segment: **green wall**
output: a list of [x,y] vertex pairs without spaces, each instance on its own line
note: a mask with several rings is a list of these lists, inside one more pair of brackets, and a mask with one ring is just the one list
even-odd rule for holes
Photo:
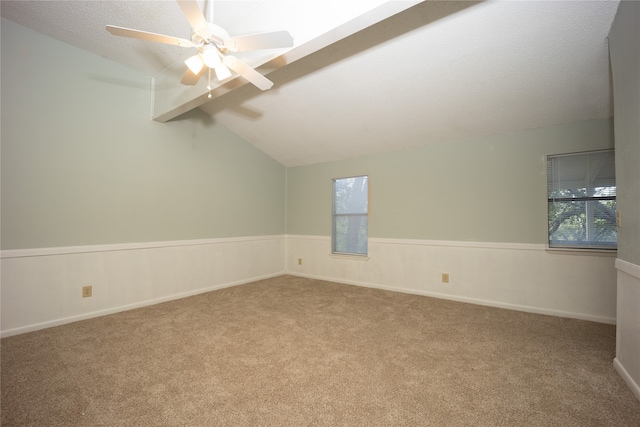
[[640,40],[640,5],[636,2],[621,2],[609,38],[610,54],[613,72],[616,153],[617,197],[617,207],[621,215],[622,225],[619,230],[618,251],[618,258],[640,266]]
[[149,120],[149,78],[123,66],[2,20],[2,219],[2,249],[12,249],[280,234],[331,235],[331,178],[368,174],[370,178],[370,236],[383,238],[538,243],[546,242],[546,192],[545,155],[613,147],[613,127],[610,119],[597,120],[454,142],[434,143],[415,149],[294,168],[285,168],[197,109],[167,124]]
[[165,125],[150,119],[150,78],[115,63],[33,32],[9,21],[2,20],[1,223],[2,250],[49,247],[283,234],[285,230],[285,168],[197,109]]
[[331,178],[367,174],[370,178],[370,237],[387,238],[524,243],[545,243],[547,234],[546,207],[546,155],[613,147],[613,125],[610,118],[454,142],[436,143],[419,148],[342,161],[292,168],[287,170],[287,234],[330,236],[331,232]]

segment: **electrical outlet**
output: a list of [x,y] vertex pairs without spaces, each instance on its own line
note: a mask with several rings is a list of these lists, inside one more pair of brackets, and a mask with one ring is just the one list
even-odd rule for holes
[[616,211],[616,225],[617,227],[621,227],[621,213],[620,211]]
[[302,258],[298,258],[298,265],[302,265]]
[[447,273],[442,273],[442,283],[449,283],[449,274]]
[[82,289],[82,297],[84,298],[88,297],[92,297],[92,286],[90,285],[86,286],[83,286]]

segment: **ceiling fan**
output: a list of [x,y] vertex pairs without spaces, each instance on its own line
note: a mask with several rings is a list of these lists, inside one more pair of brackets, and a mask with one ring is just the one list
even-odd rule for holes
[[232,37],[221,27],[213,23],[212,5],[209,3],[209,21],[206,20],[196,0],[176,0],[191,27],[191,40],[187,39],[109,25],[105,29],[113,35],[127,37],[197,49],[198,53],[185,61],[187,69],[181,81],[184,85],[195,85],[207,69],[209,73],[209,90],[210,86],[212,69],[218,81],[222,81],[232,75],[231,69],[262,90],[267,90],[274,86],[272,82],[254,69],[229,53],[265,49],[293,47],[293,37],[286,31],[276,31]]

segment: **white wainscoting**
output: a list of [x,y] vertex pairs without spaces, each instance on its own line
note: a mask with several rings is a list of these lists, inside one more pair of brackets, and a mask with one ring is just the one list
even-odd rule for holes
[[[1,251],[1,337],[8,336],[184,297],[283,274],[285,246],[285,235],[219,239],[53,248]],[[83,299],[81,289],[86,285],[93,286],[93,297]]]
[[[547,251],[545,245],[473,242],[408,240],[369,238],[369,256],[365,258],[330,256],[330,237],[320,236],[288,235],[286,247],[286,270],[289,274],[344,283],[530,312],[581,319],[612,324],[616,324],[616,279],[615,254]],[[442,284],[442,273],[449,273],[449,284]],[[302,258],[302,266],[297,262]]]
[[640,401],[640,266],[618,259],[615,265],[618,270],[617,295],[617,302],[616,355],[614,366]]
[[[386,239],[370,239],[368,258],[330,256],[330,237],[290,235],[72,247],[1,251],[1,337],[8,336],[197,294],[287,273],[306,277],[538,313],[610,323],[616,323],[616,279],[615,256],[609,255],[546,251],[544,245]],[[93,297],[81,299],[81,287],[93,285]],[[450,284],[441,283],[441,273],[450,274]]]

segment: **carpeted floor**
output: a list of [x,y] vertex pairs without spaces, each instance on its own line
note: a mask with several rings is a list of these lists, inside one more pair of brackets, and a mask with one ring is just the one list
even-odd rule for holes
[[1,425],[6,426],[421,426],[640,426],[640,404],[611,365],[615,352],[615,326],[532,314],[294,277],[283,276],[148,307],[3,339],[1,343]]

